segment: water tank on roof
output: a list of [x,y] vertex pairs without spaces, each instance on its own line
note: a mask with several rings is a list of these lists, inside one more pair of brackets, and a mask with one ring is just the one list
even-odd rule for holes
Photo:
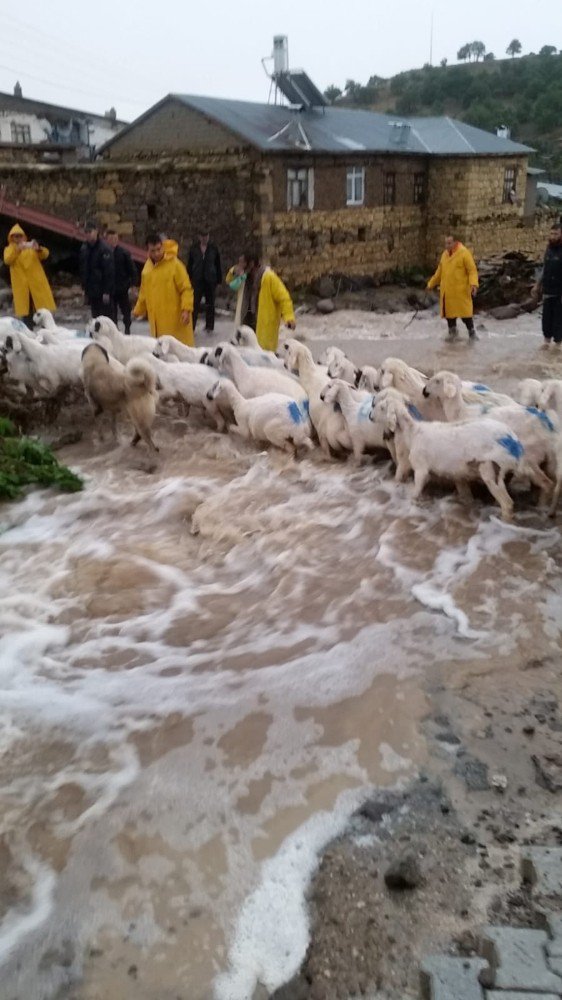
[[511,128],[507,125],[503,124],[496,128],[496,133],[497,137],[504,139],[511,139]]
[[284,35],[276,35],[273,40],[273,49],[274,75],[287,72],[289,68],[288,45],[288,37]]

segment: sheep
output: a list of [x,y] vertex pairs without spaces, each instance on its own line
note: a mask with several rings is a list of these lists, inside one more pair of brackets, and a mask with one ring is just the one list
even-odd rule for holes
[[382,449],[391,451],[391,456],[395,458],[392,443],[384,439],[383,430],[379,424],[370,421],[369,417],[373,402],[373,395],[365,392],[359,397],[345,380],[337,379],[327,384],[320,394],[320,399],[327,405],[339,404],[352,442],[354,459],[360,465],[364,454],[367,450]]
[[[562,422],[562,380],[551,379],[544,381],[539,401],[540,408],[551,421],[558,421],[559,426]],[[555,465],[556,469],[555,484],[549,515],[555,517],[562,488],[562,436],[559,431],[555,443]]]
[[[423,417],[429,420],[435,419],[440,420],[444,417],[437,400],[429,400],[423,396],[423,389],[428,380],[428,376],[398,358],[386,358],[380,370],[378,384],[374,389],[394,387],[404,394],[412,403],[418,407]],[[471,382],[462,382],[462,398],[468,403],[481,403],[485,401],[487,406],[508,405],[514,403],[512,398],[494,391],[484,384]]]
[[54,395],[59,389],[80,385],[81,345],[76,340],[54,345],[44,345],[22,331],[9,334],[5,339],[3,349],[10,373],[19,381],[24,383],[27,388],[34,390],[40,389]]
[[105,316],[101,316],[91,320],[88,327],[89,336],[94,340],[99,340],[100,336],[106,337],[111,342],[111,354],[124,365],[131,358],[141,353],[152,354],[154,347],[154,341],[152,337],[137,335],[124,335],[110,318]]
[[266,351],[260,346],[255,333],[251,327],[247,326],[241,326],[236,331],[230,343],[238,349],[241,357],[251,366],[264,366],[282,369],[284,365],[282,358],[278,357],[273,351]]
[[209,399],[207,393],[216,381],[216,373],[205,365],[183,364],[171,364],[151,354],[148,358],[157,377],[160,391],[160,398],[162,402],[170,401],[183,403],[187,408],[186,417],[189,412],[189,407],[193,406],[202,408],[208,413],[218,430],[222,431],[226,429],[226,419],[231,417],[231,408]]
[[153,344],[153,353],[155,357],[169,362],[177,360],[186,363],[199,363],[206,360],[208,350],[204,348],[195,348],[184,344],[174,337],[170,335],[158,336]]
[[318,360],[318,364],[324,366],[328,369],[333,362],[337,361],[348,360],[344,351],[335,346],[329,346],[323,351]]
[[135,431],[131,444],[135,446],[142,439],[153,453],[158,451],[151,435],[151,428],[155,418],[157,393],[156,388],[157,379],[148,360],[140,355],[129,360],[125,367],[111,358],[105,347],[95,341],[82,351],[80,374],[86,395],[96,418],[103,413],[109,413],[114,440],[117,436],[116,427],[116,416],[125,410],[132,421]]
[[483,481],[500,506],[503,519],[510,522],[513,515],[513,502],[505,486],[505,475],[519,471],[524,453],[523,445],[506,424],[488,417],[476,421],[466,421],[453,424],[415,420],[409,413],[406,402],[395,394],[381,393],[374,401],[370,419],[380,421],[387,433],[394,434],[398,461],[395,477],[396,481],[404,481],[411,468],[414,473],[414,499],[418,501],[430,475],[453,480],[462,502],[471,501],[471,494],[467,482],[479,479]]
[[320,446],[327,457],[331,458],[331,451],[352,451],[354,447],[342,411],[334,406],[327,406],[321,399],[321,393],[327,383],[323,369],[316,365],[309,349],[295,339],[289,339],[284,346],[286,355],[285,364],[288,369],[296,372],[303,387],[308,394],[310,418],[318,436]]
[[236,422],[229,429],[243,437],[260,442],[266,441],[296,457],[297,451],[301,446],[312,450],[314,446],[311,437],[312,430],[307,407],[279,393],[269,393],[247,399],[240,393],[232,381],[220,378],[207,393],[208,401],[225,402],[232,408]]
[[380,381],[380,374],[379,370],[372,366],[364,365],[359,371],[359,378],[357,384],[357,388],[360,390],[365,390],[371,393],[375,393]]
[[300,402],[306,401],[306,393],[298,382],[287,373],[271,369],[250,367],[241,357],[237,349],[226,343],[221,343],[208,355],[207,364],[230,376],[238,389],[245,398],[253,398],[269,392],[280,393]]
[[543,383],[536,379],[528,378],[522,380],[519,384],[514,397],[516,401],[522,405],[539,407],[540,399],[543,388]]
[[[556,468],[555,446],[556,428],[551,420],[534,407],[524,407],[512,401],[510,405],[493,407],[491,412],[493,418],[506,424],[520,439],[525,449],[525,457],[524,461],[525,473],[531,481],[541,489],[541,502],[546,501],[552,490],[552,482],[540,467],[544,464],[554,473]],[[443,371],[433,376],[427,383],[423,391],[424,397],[438,400],[443,410],[445,420],[449,422],[482,418],[482,405],[467,406],[464,400],[461,380],[455,373]],[[484,415],[489,411],[484,407]]]
[[261,350],[255,331],[249,325],[243,325],[238,327],[231,341],[234,346],[241,347],[247,347],[256,350]]
[[351,385],[357,388],[361,377],[361,371],[351,360],[346,357],[338,357],[331,360],[328,366],[328,375],[329,379],[337,379],[342,380]]
[[55,321],[52,313],[47,308],[38,308],[33,316],[33,322],[35,327],[40,333],[40,339],[45,343],[56,343],[69,338],[75,339],[76,332],[65,327],[59,326]]

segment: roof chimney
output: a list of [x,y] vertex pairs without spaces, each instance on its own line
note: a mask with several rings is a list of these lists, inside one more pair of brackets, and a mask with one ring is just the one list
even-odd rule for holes
[[116,108],[112,107],[107,111],[105,112],[104,117],[111,121],[111,122],[115,122],[117,117],[116,112]]
[[19,81],[17,81],[14,87],[14,96],[18,98],[22,98],[22,88]]

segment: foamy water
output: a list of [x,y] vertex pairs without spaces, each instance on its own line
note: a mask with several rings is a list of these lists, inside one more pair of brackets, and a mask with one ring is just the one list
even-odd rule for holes
[[560,533],[531,510],[507,527],[479,500],[469,515],[446,493],[412,506],[409,485],[393,486],[387,463],[358,470],[312,458],[296,463],[178,421],[158,428],[163,462],[154,476],[141,471],[128,448],[96,454],[89,442],[66,450],[64,459],[80,466],[88,481],[84,493],[68,497],[37,493],[1,512],[0,794],[2,822],[0,841],[0,997],[44,1000],[79,982],[79,1000],[188,997],[192,1000],[250,1000],[257,982],[272,990],[297,971],[309,936],[303,891],[323,845],[339,830],[370,787],[400,783],[416,770],[424,754],[417,723],[425,708],[421,688],[427,665],[505,659],[558,649],[561,603],[554,562]]

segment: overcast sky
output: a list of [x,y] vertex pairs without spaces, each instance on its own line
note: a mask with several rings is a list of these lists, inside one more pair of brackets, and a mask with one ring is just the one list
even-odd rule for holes
[[170,91],[266,101],[270,89],[260,59],[271,54],[273,34],[288,34],[291,68],[304,68],[321,89],[332,83],[342,86],[349,77],[364,83],[371,74],[385,76],[429,62],[431,16],[434,12],[433,62],[455,61],[458,48],[467,41],[480,40],[499,57],[514,36],[520,39],[525,54],[549,43],[562,49],[562,0],[470,0],[469,4],[450,0],[335,0],[211,0],[136,0],[27,0],[21,7],[10,0],[0,0],[0,90],[11,91],[17,78],[22,84],[24,95],[101,113],[114,104],[119,117],[131,120]]

